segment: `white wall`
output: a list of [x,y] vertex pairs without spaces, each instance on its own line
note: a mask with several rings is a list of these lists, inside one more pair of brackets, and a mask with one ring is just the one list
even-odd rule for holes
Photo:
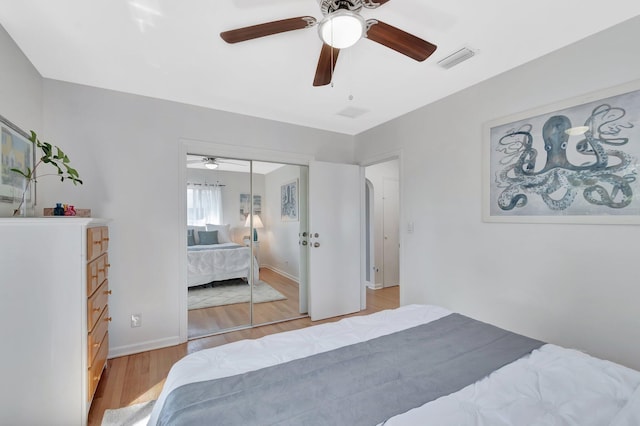
[[[299,242],[300,222],[282,222],[281,217],[280,195],[281,185],[300,178],[300,166],[287,165],[269,173],[265,177],[266,200],[263,219],[267,219],[265,225],[268,229],[268,233],[261,240],[260,252],[261,264],[294,280],[299,282],[300,270],[300,249]],[[267,250],[264,250],[265,242]],[[300,191],[300,181],[298,187]]]
[[366,167],[365,172],[365,177],[372,183],[374,190],[374,242],[375,262],[373,266],[376,266],[375,279],[376,287],[382,287],[384,279],[384,216],[383,185],[385,178],[399,180],[399,162],[397,159]]
[[[39,192],[45,205],[52,205],[57,201],[92,209],[94,216],[111,218],[110,264],[110,286],[113,291],[110,301],[110,313],[113,318],[110,328],[111,355],[120,355],[179,342],[180,322],[184,316],[179,307],[181,293],[185,287],[178,282],[185,256],[184,229],[180,226],[183,189],[180,175],[185,159],[180,153],[184,139],[230,144],[286,152],[296,152],[328,161],[353,162],[353,138],[342,135],[229,113],[45,79],[44,84],[44,130],[49,139],[64,148],[85,182],[81,188],[54,180],[43,183]],[[142,313],[142,328],[130,328],[130,313]]]
[[[230,224],[231,233],[231,238],[237,243],[241,244],[244,235],[249,235],[249,229],[244,227],[246,220],[241,220],[240,209],[240,194],[250,194],[250,173],[197,169],[187,169],[187,176],[188,182],[199,183],[215,183],[224,184],[221,190],[222,194],[223,213],[222,224]],[[264,175],[254,173],[253,186],[254,195],[259,195],[262,197],[263,211],[265,202]],[[264,230],[258,228],[259,240]]]
[[[2,62],[0,69],[0,114],[27,133],[33,130],[41,137],[42,121],[42,77],[6,32],[0,25],[0,55]],[[0,217],[11,216],[13,208],[11,203],[0,202]]]
[[[482,123],[515,113],[623,83],[640,77],[640,55],[636,55],[640,29],[640,17],[627,22],[373,129],[356,137],[356,156],[361,161],[395,150],[402,150],[401,180],[402,186],[401,230],[403,241],[401,267],[401,304],[421,302],[437,304],[536,338],[576,348],[640,369],[640,318],[638,307],[640,296],[637,268],[640,226],[614,225],[496,224],[481,222]],[[406,233],[407,222],[415,222],[415,233]],[[474,66],[472,60],[459,66]]]

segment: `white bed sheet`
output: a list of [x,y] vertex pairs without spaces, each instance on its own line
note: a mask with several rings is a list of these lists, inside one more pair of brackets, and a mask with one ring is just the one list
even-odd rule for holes
[[[608,425],[623,426],[640,425],[640,372],[572,350],[547,344],[529,355],[496,371],[486,378],[450,395],[443,397],[388,420],[384,426],[401,426],[431,424],[496,426],[507,425]],[[189,383],[231,376],[282,363],[393,333],[442,318],[452,312],[440,307],[423,305],[409,305],[393,310],[388,310],[365,316],[358,316],[299,330],[275,334],[254,340],[245,340],[201,351],[188,355],[173,366],[151,415],[149,425],[155,425],[165,399],[172,390]]]
[[161,393],[155,405],[148,425],[155,425],[162,406],[168,394],[173,390],[185,384],[236,375],[301,358],[389,334],[442,318],[452,312],[437,306],[409,305],[393,310],[387,310],[364,316],[351,317],[335,322],[292,331],[279,333],[252,340],[244,340],[217,347],[196,352],[187,356],[179,361],[171,368]]
[[427,424],[450,425],[487,425],[496,426],[519,425],[573,425],[577,426],[628,425],[640,425],[639,397],[640,373],[617,364],[592,357],[578,351],[547,344],[529,355],[499,369],[487,377],[454,393],[437,399],[386,421],[383,426],[409,426]]
[[[216,244],[214,249],[211,246],[201,245],[191,246],[187,253],[188,266],[187,271],[187,287],[191,287],[206,284],[211,282],[239,278],[248,278],[251,253],[250,248],[239,245],[235,243],[223,243]],[[259,267],[255,256],[253,259],[254,264],[255,278],[259,280]],[[205,248],[212,248],[208,250]]]

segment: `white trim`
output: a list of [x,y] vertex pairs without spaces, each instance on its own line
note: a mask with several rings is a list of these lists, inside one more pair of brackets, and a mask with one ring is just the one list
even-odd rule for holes
[[116,347],[110,347],[108,358],[110,359],[158,349],[172,346],[184,343],[180,336],[171,337],[122,346]]
[[[375,250],[375,234],[374,217],[375,219],[374,208],[375,188],[370,180],[366,178],[366,169],[365,171],[365,201],[366,199],[366,192],[369,191],[369,203],[365,207],[365,214],[369,216],[368,230],[366,224],[366,215],[365,218],[365,275],[364,274],[365,285],[372,289],[377,287],[376,281]],[[369,240],[369,250],[368,257],[366,251],[367,235]],[[367,281],[366,276],[369,275],[371,279]],[[367,269],[367,259],[369,262],[369,266]]]
[[179,343],[188,342],[188,287],[183,283],[187,283],[187,250],[184,235],[187,228],[187,175],[186,156],[188,152],[188,145],[183,142],[179,144],[179,179],[180,183],[179,188],[179,209],[178,213],[179,217],[179,229],[176,229],[176,247],[182,247],[181,251],[182,259],[178,265],[178,280],[175,289],[177,293],[178,307]]
[[270,265],[265,264],[261,264],[259,269],[265,268],[270,270],[289,279],[293,281],[299,285],[299,277],[294,276],[288,273]]
[[361,285],[360,306],[361,310],[366,310],[366,290],[367,286],[366,275],[366,236],[367,238],[366,227],[367,223],[365,213],[367,208],[365,192],[366,183],[365,168],[361,165],[359,166],[360,180],[360,235],[360,277]]

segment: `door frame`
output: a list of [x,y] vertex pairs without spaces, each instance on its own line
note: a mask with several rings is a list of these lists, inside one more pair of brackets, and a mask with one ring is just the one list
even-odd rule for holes
[[[403,150],[399,149],[372,156],[366,157],[358,163],[362,167],[363,181],[362,185],[365,185],[364,178],[364,168],[381,163],[394,160],[398,160],[399,176],[398,174],[399,186],[399,211],[398,215],[399,227],[399,293],[400,307],[405,303],[403,301],[404,297],[403,274],[404,268],[404,243],[405,233],[402,232],[405,221],[405,214],[403,205],[404,195],[404,177]],[[366,270],[367,266],[364,254],[361,258],[361,276],[363,293],[366,292]],[[361,234],[362,236],[362,250],[366,250],[366,240],[365,224],[366,220],[364,208],[361,211],[363,227]],[[366,309],[366,296],[362,303],[362,309]],[[365,206],[364,194],[364,190],[363,192],[361,205]]]
[[[365,174],[365,236],[364,246],[365,260],[364,279],[365,286],[374,289],[376,288],[375,253],[375,228],[374,220],[375,202],[374,204],[375,189],[371,181],[367,179]],[[371,278],[367,281],[367,274]]]
[[[179,147],[178,165],[179,169],[179,194],[180,204],[178,214],[179,218],[176,230],[177,241],[184,243],[184,230],[187,226],[186,204],[187,170],[185,158],[188,152],[197,152],[203,155],[209,155],[213,157],[241,158],[247,160],[272,162],[304,166],[309,166],[310,162],[314,161],[315,157],[311,155],[229,144],[217,142],[182,138],[178,139]],[[188,318],[187,293],[184,289],[184,285],[176,285],[175,289],[177,299],[179,303],[179,339],[181,343],[188,342]],[[187,279],[187,257],[185,244],[184,253],[180,260],[178,271],[178,283],[185,283]]]

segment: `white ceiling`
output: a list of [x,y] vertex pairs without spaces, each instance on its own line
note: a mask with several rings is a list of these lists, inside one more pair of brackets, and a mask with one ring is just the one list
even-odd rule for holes
[[[196,105],[354,135],[599,31],[640,14],[640,0],[545,0],[527,1],[501,0],[392,0],[378,9],[362,9],[364,18],[376,18],[434,43],[439,47],[434,55],[421,64],[365,38],[340,54],[332,86],[311,87],[321,46],[315,27],[230,45],[219,38],[220,31],[281,19],[306,15],[322,18],[316,0],[0,0],[0,22],[39,71],[43,77]],[[436,62],[465,45],[478,51],[475,57],[449,70],[438,67]],[[357,118],[347,118],[336,114],[349,107],[368,111]]]

